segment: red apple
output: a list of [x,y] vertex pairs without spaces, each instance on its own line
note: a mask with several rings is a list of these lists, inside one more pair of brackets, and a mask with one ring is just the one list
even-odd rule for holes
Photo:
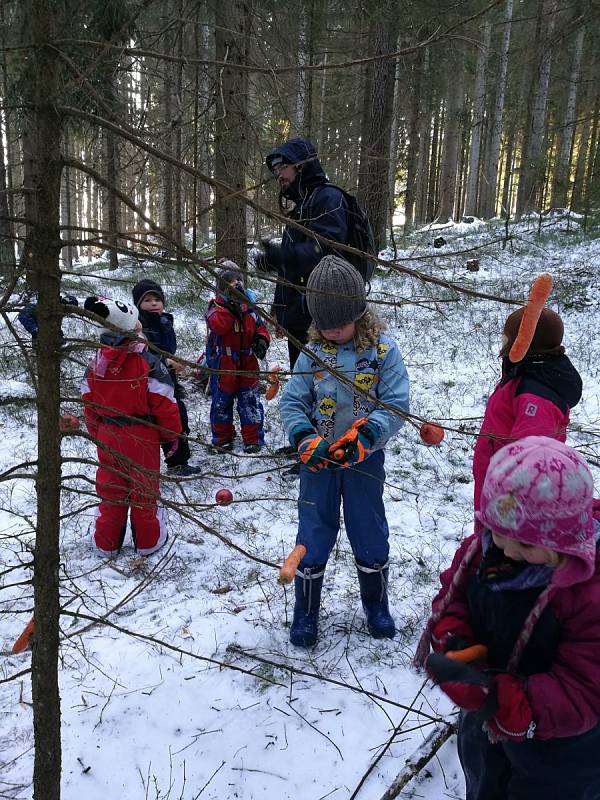
[[218,505],[222,506],[226,506],[230,504],[233,500],[233,496],[232,492],[228,489],[222,488],[217,491],[215,495],[215,500]]
[[59,423],[59,427],[61,431],[66,431],[74,429],[78,429],[80,425],[79,419],[75,416],[71,414],[65,414],[60,416]]
[[440,444],[444,437],[444,428],[436,423],[426,422],[421,425],[420,432],[420,436],[423,442],[428,446]]

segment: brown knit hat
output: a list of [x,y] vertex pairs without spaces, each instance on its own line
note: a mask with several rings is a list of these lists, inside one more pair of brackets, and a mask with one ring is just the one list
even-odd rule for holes
[[[545,307],[541,313],[527,354],[542,353],[553,351],[561,345],[564,333],[564,326],[561,317],[555,312]],[[508,354],[517,336],[525,308],[521,307],[509,315],[505,323],[503,333],[508,340],[501,349],[500,355],[504,357]]]

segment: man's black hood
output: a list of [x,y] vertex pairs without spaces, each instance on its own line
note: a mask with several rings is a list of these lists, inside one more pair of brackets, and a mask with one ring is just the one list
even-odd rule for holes
[[[547,395],[549,399],[554,399],[551,394],[555,394],[570,408],[576,406],[581,399],[582,391],[582,381],[579,374],[567,356],[563,353],[530,354],[516,364],[512,364],[507,357],[503,359],[503,372],[502,383],[516,377],[522,377],[518,392],[529,391],[528,383],[533,381],[544,386],[551,393]],[[534,393],[540,394],[539,390]]]
[[297,180],[281,193],[290,200],[297,201],[306,195],[310,189],[317,185],[321,185],[327,182],[327,177],[318,158],[315,147],[309,140],[301,138],[293,138],[276,147],[265,159],[267,167],[272,171],[273,167],[273,161],[277,162],[277,155],[285,162],[296,165],[298,173]]

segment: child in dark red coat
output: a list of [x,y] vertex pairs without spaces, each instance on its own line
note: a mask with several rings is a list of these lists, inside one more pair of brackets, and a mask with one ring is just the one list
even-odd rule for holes
[[[129,508],[132,536],[138,555],[150,555],[165,544],[167,535],[163,508],[158,506],[159,490],[160,441],[174,441],[181,430],[181,422],[169,373],[157,355],[148,352],[145,342],[127,337],[106,328],[100,336],[101,347],[87,369],[81,388],[88,431],[99,443],[96,482],[97,493],[101,500],[95,522],[94,539],[97,549],[106,556],[116,556],[123,544]],[[111,299],[91,297],[86,300],[85,307],[126,332],[141,331],[137,308]]]
[[[466,800],[545,800],[550,797],[584,800],[600,799],[600,562],[597,551],[598,527],[593,515],[593,481],[587,465],[575,450],[551,438],[530,436],[506,446],[493,456],[487,472],[477,515],[483,531],[463,541],[449,569],[441,575],[442,588],[433,602],[433,612],[417,650],[416,665],[425,665],[436,683],[461,709],[458,738],[459,755],[466,779]],[[474,643],[486,646],[477,670],[458,661]],[[428,656],[430,644],[436,652]]]
[[216,296],[209,303],[206,319],[208,334],[206,353],[207,366],[211,369],[211,415],[212,443],[222,451],[232,450],[235,434],[233,419],[233,407],[236,399],[245,453],[257,453],[264,444],[263,411],[258,389],[258,359],[264,359],[270,342],[270,336],[260,317],[243,299],[246,295],[242,280],[242,275],[233,262],[228,262],[228,267],[221,272],[218,279]]
[[505,323],[500,354],[502,358],[502,377],[487,401],[484,418],[475,447],[473,463],[475,511],[479,510],[482,487],[488,465],[493,454],[509,442],[531,435],[548,436],[564,442],[571,409],[580,401],[582,390],[582,381],[577,371],[566,355],[562,342],[564,331],[563,323],[559,315],[550,309],[543,309],[527,354],[520,362],[512,363],[507,357],[517,336],[525,308],[521,308],[509,315]]

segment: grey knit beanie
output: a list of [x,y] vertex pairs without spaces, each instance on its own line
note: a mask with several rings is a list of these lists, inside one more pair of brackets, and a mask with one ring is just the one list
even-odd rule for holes
[[317,329],[326,330],[342,327],[360,318],[366,310],[366,291],[363,279],[359,271],[346,260],[336,255],[329,255],[324,257],[314,269],[308,279],[306,290],[306,301],[309,312]]

